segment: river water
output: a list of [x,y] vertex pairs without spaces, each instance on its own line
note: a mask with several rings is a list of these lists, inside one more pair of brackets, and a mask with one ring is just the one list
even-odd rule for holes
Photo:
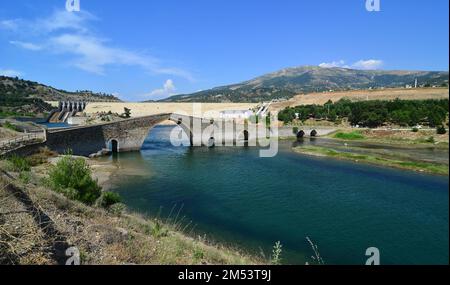
[[[152,216],[182,220],[182,225],[189,225],[186,231],[194,235],[205,235],[208,239],[221,242],[254,254],[270,256],[273,245],[280,240],[283,246],[283,262],[287,264],[303,264],[307,261],[311,262],[312,249],[305,239],[309,236],[316,244],[326,264],[364,264],[366,259],[365,252],[368,247],[377,247],[380,251],[382,264],[449,264],[449,176],[436,176],[334,160],[304,156],[291,152],[292,142],[280,142],[280,152],[275,158],[259,158],[259,149],[240,147],[194,148],[184,147],[173,147],[169,141],[169,133],[173,127],[159,126],[151,131],[140,153],[126,153],[108,158],[128,170],[125,174],[114,177],[113,190],[119,193],[129,208]],[[312,143],[320,145],[320,138]],[[136,169],[135,175],[128,169]]]

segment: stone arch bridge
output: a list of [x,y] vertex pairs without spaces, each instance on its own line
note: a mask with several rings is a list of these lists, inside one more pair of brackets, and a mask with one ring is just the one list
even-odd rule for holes
[[43,144],[53,150],[63,153],[69,149],[76,155],[88,156],[97,153],[102,150],[107,149],[118,152],[135,151],[140,150],[151,129],[155,126],[165,121],[169,120],[179,125],[190,140],[191,146],[203,146],[211,144],[234,144],[238,141],[247,141],[252,139],[249,131],[247,126],[243,124],[234,124],[229,128],[222,128],[220,133],[216,130],[221,126],[225,126],[225,121],[208,119],[176,114],[160,114],[148,116],[133,118],[120,121],[88,126],[77,127],[66,129],[47,130],[46,140]]

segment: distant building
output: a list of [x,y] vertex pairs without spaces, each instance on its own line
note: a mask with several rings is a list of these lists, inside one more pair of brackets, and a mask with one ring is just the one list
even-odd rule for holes
[[220,118],[223,119],[248,119],[254,114],[253,111],[249,110],[227,110],[225,111],[221,111],[220,114]]

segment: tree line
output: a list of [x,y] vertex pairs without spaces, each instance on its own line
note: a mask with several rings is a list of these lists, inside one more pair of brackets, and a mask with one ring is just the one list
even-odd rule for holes
[[290,123],[294,120],[299,120],[303,122],[309,119],[324,120],[337,123],[341,122],[343,119],[347,119],[351,125],[372,128],[379,127],[388,124],[392,124],[402,126],[412,126],[422,125],[432,127],[437,127],[442,125],[446,121],[449,111],[449,99],[412,100],[374,101],[367,101],[353,102],[347,99],[342,99],[334,103],[330,100],[325,105],[307,105],[303,106],[289,107],[281,111],[278,115],[278,119],[286,124]]

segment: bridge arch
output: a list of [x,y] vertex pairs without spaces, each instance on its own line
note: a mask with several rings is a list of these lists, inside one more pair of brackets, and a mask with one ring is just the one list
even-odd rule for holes
[[113,138],[114,139],[110,139],[108,143],[108,150],[112,152],[113,153],[119,153],[120,149],[119,142],[118,140]]

